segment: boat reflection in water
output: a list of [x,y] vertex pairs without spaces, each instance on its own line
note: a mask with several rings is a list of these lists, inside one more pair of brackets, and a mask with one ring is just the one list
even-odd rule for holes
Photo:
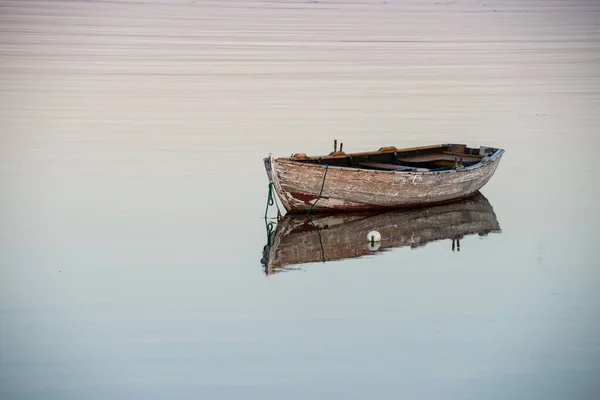
[[[300,264],[356,258],[395,248],[409,246],[413,248],[424,246],[430,242],[448,239],[452,241],[452,251],[460,251],[460,239],[469,235],[485,236],[492,232],[501,232],[497,218],[490,203],[480,192],[475,195],[462,201],[423,208],[372,213],[360,213],[304,216],[288,215],[279,220],[276,226],[274,222],[267,224],[267,244],[264,248],[261,262],[267,275],[290,270],[298,269]],[[372,244],[367,241],[367,233],[373,230],[379,231],[382,237],[381,242]]]

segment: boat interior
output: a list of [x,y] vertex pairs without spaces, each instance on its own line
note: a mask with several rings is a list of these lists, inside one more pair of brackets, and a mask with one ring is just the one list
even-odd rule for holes
[[498,149],[487,147],[471,148],[464,144],[446,144],[403,149],[398,149],[394,147],[384,147],[375,152],[353,153],[346,153],[342,151],[343,143],[338,151],[335,141],[333,152],[325,156],[310,157],[303,153],[294,154],[289,159],[294,161],[317,164],[365,169],[395,171],[441,171],[465,168],[476,164],[495,153]]

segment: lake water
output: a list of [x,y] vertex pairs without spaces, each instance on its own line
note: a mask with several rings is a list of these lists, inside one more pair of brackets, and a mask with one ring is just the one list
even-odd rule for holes
[[[599,180],[595,171],[600,121],[600,3],[594,0],[326,1],[2,1],[0,10],[0,398],[5,399],[309,399],[596,399],[600,397],[600,265],[594,247],[599,245]],[[412,249],[409,243],[336,261],[316,260],[267,275],[261,260],[267,239],[264,217],[268,182],[261,159],[268,154],[330,153],[333,139],[342,141],[347,152],[450,142],[506,148],[506,153],[494,177],[482,191],[502,232],[464,236],[457,251],[444,231],[440,239]]]

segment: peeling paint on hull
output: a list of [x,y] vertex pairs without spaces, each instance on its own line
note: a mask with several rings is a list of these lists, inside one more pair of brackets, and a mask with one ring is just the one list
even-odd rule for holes
[[329,166],[323,189],[322,197],[318,198],[321,188],[325,171],[325,165],[304,163],[287,159],[281,159],[273,156],[269,156],[267,169],[281,202],[289,213],[298,213],[307,212],[316,201],[313,211],[318,212],[371,210],[421,206],[442,203],[468,197],[479,191],[493,175],[504,152],[500,151],[484,162],[462,169],[436,172],[430,171],[423,172],[419,171],[381,171],[356,168]]

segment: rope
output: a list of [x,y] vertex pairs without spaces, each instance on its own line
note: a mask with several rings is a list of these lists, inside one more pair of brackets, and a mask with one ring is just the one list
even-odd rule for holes
[[277,215],[276,219],[279,221],[282,217],[281,211],[279,207],[279,205],[277,201],[276,196],[273,195],[273,189],[274,185],[272,181],[271,183],[270,181],[269,186],[267,201],[267,205],[266,205],[264,217],[267,218],[268,212],[269,207],[275,205],[277,209]]
[[274,202],[273,193],[272,195],[273,188],[273,184],[274,183],[270,182],[268,188],[268,194],[267,203],[265,211],[264,217],[267,218],[269,206],[273,206]]
[[314,203],[313,203],[308,211],[307,210],[306,216],[308,216],[313,210],[317,203],[321,198],[323,191],[326,178],[328,170],[328,164],[325,165],[325,170],[323,178],[322,184],[319,195],[318,196]]

